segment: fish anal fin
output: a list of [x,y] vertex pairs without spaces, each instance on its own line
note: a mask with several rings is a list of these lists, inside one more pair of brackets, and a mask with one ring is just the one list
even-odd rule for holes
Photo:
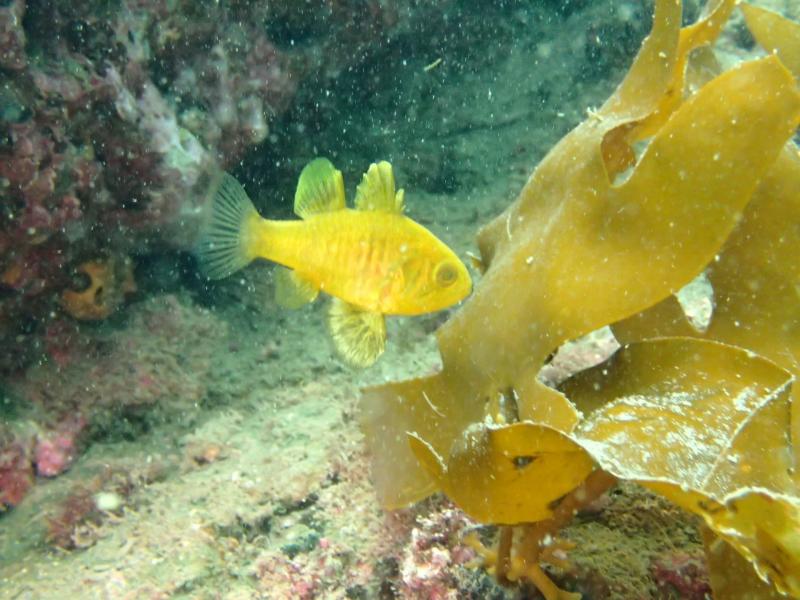
[[275,299],[276,303],[285,308],[292,309],[296,309],[301,307],[306,304],[311,302],[317,297],[319,290],[317,286],[292,270],[285,267],[278,266],[275,270]]
[[353,366],[364,368],[373,364],[384,351],[386,339],[386,328],[384,316],[380,313],[367,311],[339,299],[334,298],[329,311],[329,327],[335,347],[344,360]]
[[391,164],[386,161],[372,164],[364,175],[362,180],[357,189],[355,201],[355,208],[364,211],[373,211],[393,213],[402,213],[404,209],[404,193],[403,189],[395,191],[395,181]]
[[341,171],[337,170],[327,158],[316,158],[306,165],[299,178],[295,196],[294,209],[295,214],[304,219],[315,214],[337,211],[345,208],[345,197],[343,179]]

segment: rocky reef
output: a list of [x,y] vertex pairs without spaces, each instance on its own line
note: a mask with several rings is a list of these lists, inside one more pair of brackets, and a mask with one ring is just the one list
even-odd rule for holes
[[[99,2],[43,2],[15,0],[0,7],[0,67],[4,81],[0,94],[0,182],[5,200],[0,218],[0,369],[10,372],[49,352],[43,337],[59,319],[97,320],[111,315],[132,291],[131,278],[118,272],[120,264],[157,250],[190,248],[206,197],[208,176],[217,169],[234,167],[246,152],[267,139],[270,121],[284,114],[293,104],[298,87],[311,76],[323,82],[364,58],[370,47],[399,33],[410,18],[402,3],[390,8],[378,3],[319,2],[301,6],[294,2],[242,3],[131,1],[110,4]],[[102,287],[102,298],[95,298],[96,287]]]

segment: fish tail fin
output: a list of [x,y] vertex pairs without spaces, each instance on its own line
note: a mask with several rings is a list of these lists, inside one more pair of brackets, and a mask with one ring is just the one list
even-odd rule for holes
[[246,266],[259,255],[258,249],[262,220],[244,189],[234,177],[224,172],[212,199],[209,218],[201,233],[195,252],[198,258],[201,272],[209,279],[220,279],[230,275]]

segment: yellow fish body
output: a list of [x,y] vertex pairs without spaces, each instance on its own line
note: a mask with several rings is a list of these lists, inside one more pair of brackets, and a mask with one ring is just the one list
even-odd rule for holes
[[371,165],[357,189],[354,209],[346,208],[342,174],[326,159],[316,159],[305,167],[299,179],[294,208],[300,221],[276,221],[264,219],[258,214],[243,189],[233,177],[225,173],[216,192],[209,223],[203,234],[197,251],[201,267],[210,279],[226,277],[259,257],[280,264],[276,277],[276,299],[283,307],[296,308],[313,300],[321,290],[334,297],[328,321],[336,348],[347,361],[356,366],[370,366],[385,349],[386,332],[384,315],[418,315],[443,309],[464,299],[471,292],[471,280],[467,269],[454,252],[424,227],[403,215],[403,190],[396,191],[391,165],[386,161]]

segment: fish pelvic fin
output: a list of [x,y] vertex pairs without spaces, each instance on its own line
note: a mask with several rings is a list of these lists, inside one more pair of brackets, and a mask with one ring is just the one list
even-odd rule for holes
[[395,191],[395,180],[391,164],[385,160],[380,162],[371,164],[368,170],[364,175],[361,182],[358,186],[355,199],[355,208],[364,211],[374,211],[403,214],[404,208],[404,193],[402,189]]
[[317,158],[306,165],[300,175],[295,196],[294,211],[297,216],[304,219],[316,214],[341,210],[345,208],[345,194],[342,174],[327,158]]
[[329,311],[328,320],[329,327],[335,347],[343,359],[349,364],[356,367],[364,368],[372,365],[384,351],[386,339],[386,326],[384,316],[380,313],[367,311],[334,297]]
[[228,173],[224,173],[213,196],[209,219],[201,232],[195,251],[201,272],[209,279],[222,279],[243,268],[258,256],[257,252],[260,227],[263,222],[245,191],[236,179]]
[[275,270],[275,300],[277,304],[285,308],[292,309],[297,309],[308,303],[312,302],[318,296],[319,290],[317,286],[312,282],[304,278],[295,271],[278,265]]

